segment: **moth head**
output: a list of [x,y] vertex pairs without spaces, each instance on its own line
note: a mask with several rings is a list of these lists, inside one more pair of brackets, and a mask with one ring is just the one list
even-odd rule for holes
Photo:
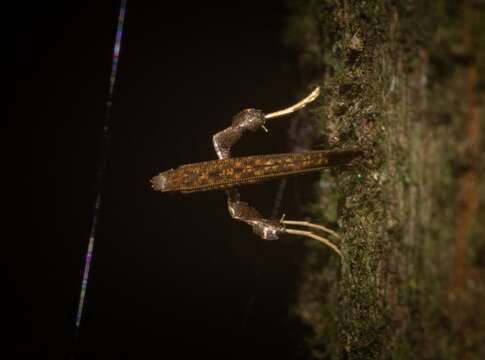
[[171,181],[171,176],[170,176],[173,171],[173,169],[161,173],[156,176],[155,176],[150,180],[151,184],[151,186],[154,190],[163,192],[167,192],[172,190]]

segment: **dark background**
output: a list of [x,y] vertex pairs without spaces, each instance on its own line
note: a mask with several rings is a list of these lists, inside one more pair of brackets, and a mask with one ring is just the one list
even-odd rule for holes
[[[300,239],[266,242],[259,240],[245,224],[232,221],[227,213],[224,192],[211,192],[184,196],[156,193],[149,188],[149,179],[159,172],[183,164],[216,158],[211,141],[212,135],[229,125],[232,115],[249,106],[270,112],[292,104],[307,88],[300,78],[295,55],[282,41],[288,13],[286,2],[251,1],[168,5],[163,2],[155,6],[129,0],[112,111],[112,143],[90,279],[79,340],[74,348],[74,321],[96,189],[96,177],[119,1],[87,3],[45,3],[15,8],[14,65],[16,77],[14,103],[16,120],[31,131],[33,167],[25,182],[32,188],[32,235],[17,242],[21,249],[9,272],[14,281],[14,320],[9,332],[18,353],[52,359],[67,359],[74,349],[78,359],[160,358],[173,352],[177,358],[208,355],[223,358],[293,358],[296,347],[292,340],[296,327],[288,322],[287,305],[297,282],[297,265],[303,251]],[[261,131],[243,138],[233,155],[286,152],[288,122],[282,119],[269,124],[269,135]],[[270,215],[277,186],[276,182],[244,189],[242,196],[266,215]],[[294,195],[290,186],[282,207],[291,217]]]

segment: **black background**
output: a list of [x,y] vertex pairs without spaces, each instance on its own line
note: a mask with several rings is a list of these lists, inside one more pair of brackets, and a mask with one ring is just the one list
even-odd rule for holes
[[[232,116],[244,108],[253,107],[269,112],[288,106],[308,87],[300,79],[295,55],[282,41],[288,10],[285,2],[248,1],[218,3],[151,4],[129,1],[112,110],[112,145],[83,320],[77,344],[73,344],[75,315],[96,189],[96,177],[119,1],[86,3],[50,3],[18,5],[15,13],[14,66],[16,72],[14,109],[16,120],[32,132],[32,171],[25,180],[32,189],[32,235],[17,241],[21,249],[10,270],[15,286],[12,328],[8,330],[18,353],[52,359],[74,357],[81,359],[149,358],[203,356],[222,358],[292,358],[296,348],[291,340],[294,327],[287,322],[287,304],[297,281],[297,268],[303,252],[301,240],[265,242],[257,238],[246,225],[229,219],[223,192],[211,192],[184,196],[156,193],[149,188],[149,179],[159,172],[183,164],[216,158],[211,141],[212,135],[229,124]],[[234,151],[234,155],[286,152],[288,122],[282,119],[269,124],[270,133],[259,132],[245,137]],[[278,184],[271,183],[244,189],[242,196],[268,216]],[[293,196],[290,188],[282,208],[291,214]]]

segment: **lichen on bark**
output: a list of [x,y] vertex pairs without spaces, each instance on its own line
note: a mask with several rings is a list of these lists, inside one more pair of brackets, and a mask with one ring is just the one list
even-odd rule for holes
[[431,359],[485,358],[485,321],[474,314],[483,313],[485,266],[482,259],[485,247],[485,225],[476,220],[484,217],[485,187],[480,179],[485,157],[480,125],[483,121],[485,58],[483,46],[485,27],[479,19],[485,16],[484,1],[455,2],[443,0],[425,2],[410,0],[388,1],[301,0],[293,3],[295,11],[288,26],[289,42],[300,50],[303,67],[311,69],[312,79],[322,86],[323,99],[317,112],[324,140],[321,145],[328,148],[362,147],[372,149],[371,156],[359,165],[324,176],[325,184],[316,202],[321,207],[314,215],[337,222],[343,239],[340,246],[344,257],[343,261],[323,255],[318,246],[309,245],[307,257],[302,265],[301,280],[292,313],[308,329],[302,337],[305,344],[305,355],[317,359],[340,359],[412,358]]

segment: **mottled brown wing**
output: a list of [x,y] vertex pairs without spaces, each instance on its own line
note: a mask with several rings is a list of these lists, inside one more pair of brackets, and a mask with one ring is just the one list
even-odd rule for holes
[[348,150],[327,150],[298,153],[290,153],[252,156],[209,161],[181,166],[171,172],[170,177],[171,184],[170,191],[178,191],[185,193],[226,189],[243,185],[259,183],[305,173],[319,171],[327,167],[346,163],[358,156],[362,155],[363,151],[358,149]]

